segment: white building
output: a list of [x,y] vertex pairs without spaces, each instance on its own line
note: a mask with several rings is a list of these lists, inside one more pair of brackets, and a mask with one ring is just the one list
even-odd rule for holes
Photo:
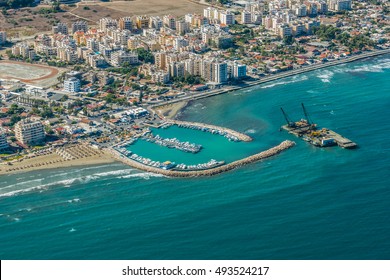
[[156,83],[158,83],[165,84],[169,82],[170,78],[169,73],[164,71],[158,71],[156,72],[151,74],[151,80]]
[[247,70],[246,69],[246,65],[240,64],[236,62],[232,62],[228,64],[228,74],[229,78],[234,79],[242,79],[246,77]]
[[229,11],[221,11],[219,14],[219,16],[221,24],[230,25],[234,24],[235,22],[234,18],[234,14]]
[[74,77],[72,77],[70,78],[65,80],[64,83],[64,91],[71,93],[79,92],[80,90],[81,83],[80,80]]
[[19,122],[15,125],[15,136],[17,140],[26,145],[32,144],[36,144],[44,142],[45,137],[44,128],[41,122],[37,121],[33,121],[29,119],[26,119]]
[[228,74],[227,63],[223,62],[224,63],[213,63],[213,78],[214,78],[213,82],[219,83],[223,83],[227,82],[228,76]]
[[87,32],[88,30],[88,25],[86,21],[77,21],[72,24],[72,34],[76,32],[77,31],[82,31]]
[[59,23],[55,26],[53,26],[52,31],[55,34],[60,33],[66,35],[68,34],[68,27],[65,23],[61,23],[61,22]]
[[111,64],[115,66],[120,66],[124,64],[125,63],[133,64],[137,64],[139,62],[138,58],[138,54],[137,53],[122,51],[124,50],[120,50],[120,51],[113,52],[111,55]]

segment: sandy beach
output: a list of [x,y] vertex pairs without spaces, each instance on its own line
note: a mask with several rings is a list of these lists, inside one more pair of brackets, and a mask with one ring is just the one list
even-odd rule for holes
[[20,173],[21,172],[26,172],[38,170],[71,167],[76,166],[95,165],[107,163],[111,163],[117,161],[110,154],[104,151],[99,150],[93,151],[92,148],[86,149],[84,145],[76,145],[65,149],[76,151],[79,149],[83,149],[84,153],[79,155],[72,158],[64,156],[62,156],[57,152],[53,150],[44,153],[30,158],[26,157],[19,161],[12,161],[10,166],[5,162],[0,163],[0,175]]
[[166,105],[155,107],[154,108],[154,109],[159,115],[164,117],[168,119],[172,119],[182,110],[188,105],[188,101],[177,101],[179,102],[171,103],[170,103]]

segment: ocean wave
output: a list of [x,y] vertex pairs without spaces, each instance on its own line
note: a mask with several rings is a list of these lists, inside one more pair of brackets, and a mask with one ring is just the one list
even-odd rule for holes
[[321,79],[322,82],[326,83],[330,83],[331,78],[334,76],[334,72],[327,70],[321,70],[321,74],[316,76]]
[[256,130],[254,129],[249,129],[245,131],[245,133],[252,134],[256,133]]
[[270,84],[262,86],[261,88],[271,88],[278,85],[283,85],[293,83],[304,81],[309,79],[308,78],[306,75],[301,75],[303,76],[295,76],[291,79],[290,80],[277,82]]
[[0,197],[8,197],[17,195],[28,192],[39,190],[47,190],[47,188],[44,184],[43,186],[37,186],[24,189],[22,189],[11,191],[6,193],[0,194]]
[[145,172],[141,173],[137,173],[121,176],[115,178],[121,178],[125,179],[130,178],[140,178],[147,179],[147,180],[151,177],[164,177],[164,175],[160,174],[151,173]]
[[77,198],[73,198],[75,199],[67,200],[68,203],[76,203],[81,201],[81,199]]
[[346,73],[350,72],[354,73],[365,72],[372,72],[377,73],[384,72],[385,69],[390,69],[390,59],[380,59],[374,63],[369,63],[357,66],[355,66],[352,68],[347,68],[347,66],[343,67],[340,67],[334,71],[337,73]]
[[0,191],[6,189],[8,189],[14,187],[20,186],[33,184],[35,182],[39,182],[39,183],[43,180],[41,177],[40,179],[36,179],[32,180],[24,181],[18,183],[3,187],[0,188]]

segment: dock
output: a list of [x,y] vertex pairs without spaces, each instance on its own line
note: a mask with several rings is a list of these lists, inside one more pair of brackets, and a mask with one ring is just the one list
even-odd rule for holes
[[326,147],[338,145],[340,147],[347,149],[353,149],[357,147],[356,143],[332,130],[325,128],[319,129],[316,124],[311,121],[307,112],[303,104],[302,105],[303,111],[306,119],[301,119],[300,121],[292,122],[287,115],[282,107],[281,109],[283,114],[288,124],[282,126],[282,130],[283,129],[296,136],[299,137],[313,145],[319,147]]

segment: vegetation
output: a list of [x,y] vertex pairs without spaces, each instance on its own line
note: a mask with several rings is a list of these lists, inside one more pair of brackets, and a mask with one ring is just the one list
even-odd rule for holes
[[34,0],[0,0],[0,7],[8,8],[19,8],[28,6],[32,6],[34,4]]
[[318,27],[313,27],[313,33],[319,37],[320,39],[328,41],[335,39],[337,35],[341,33],[341,30],[338,28],[331,25],[322,25]]
[[139,48],[135,51],[139,54],[138,55],[139,60],[145,63],[154,63],[154,57],[152,52],[144,49],[143,48]]
[[201,77],[188,74],[187,74],[183,77],[175,77],[174,76],[173,81],[178,84],[179,83],[183,83],[191,85],[203,83],[204,81]]

